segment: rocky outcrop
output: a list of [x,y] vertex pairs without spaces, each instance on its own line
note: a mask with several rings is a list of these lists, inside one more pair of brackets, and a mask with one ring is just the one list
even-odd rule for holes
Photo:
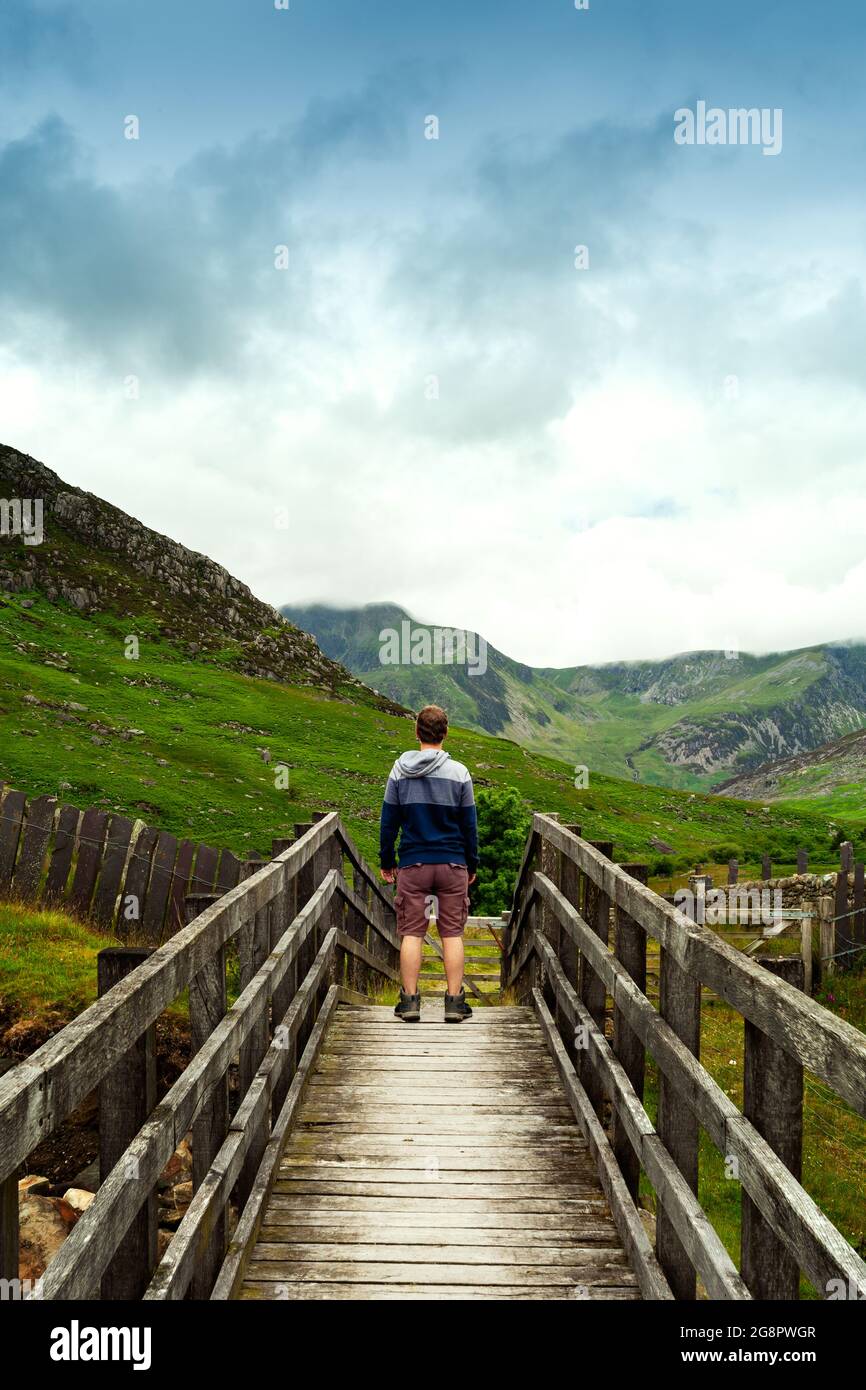
[[42,500],[44,539],[37,545],[7,536],[0,547],[0,587],[10,591],[36,590],[53,602],[63,600],[83,613],[105,610],[135,616],[155,610],[163,636],[182,645],[190,656],[219,654],[220,664],[233,665],[250,675],[291,684],[309,684],[395,710],[392,702],[377,698],[340,665],[324,655],[313,637],[294,626],[216,562],[153,530],[102,499],[67,484],[37,459],[0,445],[0,495],[4,498]]

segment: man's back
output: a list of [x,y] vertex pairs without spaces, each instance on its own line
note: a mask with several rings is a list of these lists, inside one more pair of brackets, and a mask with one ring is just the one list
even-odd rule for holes
[[472,875],[477,867],[477,837],[475,803],[471,777],[466,767],[441,749],[412,750],[404,753],[395,761],[387,782],[381,822],[381,860],[383,867],[394,867],[396,835],[401,831],[399,858],[401,865],[420,863],[465,864]]

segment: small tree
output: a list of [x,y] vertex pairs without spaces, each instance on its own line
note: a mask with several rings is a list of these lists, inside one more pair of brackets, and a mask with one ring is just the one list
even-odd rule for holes
[[479,790],[477,797],[479,852],[478,877],[471,890],[474,914],[484,916],[498,915],[510,908],[512,895],[524,848],[531,826],[531,814],[515,788],[506,787]]

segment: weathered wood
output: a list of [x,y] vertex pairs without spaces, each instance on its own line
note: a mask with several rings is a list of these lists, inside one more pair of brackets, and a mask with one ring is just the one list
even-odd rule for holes
[[13,894],[24,901],[31,901],[37,897],[42,875],[43,864],[53,825],[57,806],[57,797],[44,796],[30,800],[24,825],[19,855],[14,877]]
[[111,818],[108,825],[102,864],[92,906],[93,915],[102,927],[111,928],[115,922],[117,902],[133,828],[132,819],[116,813]]
[[775,979],[742,953],[732,948],[712,930],[690,922],[683,913],[623,873],[618,865],[605,860],[585,842],[572,837],[563,826],[535,815],[533,823],[535,834],[546,833],[588,874],[602,881],[616,904],[625,908],[677,961],[688,974],[716,992],[745,1017],[798,1057],[805,1068],[831,1087],[860,1114],[866,1116],[866,1040],[862,1033],[783,981]]
[[219,866],[216,879],[216,888],[221,893],[226,892],[237,885],[240,880],[240,866],[241,862],[229,849],[224,849],[220,855]]
[[[586,956],[581,955],[579,994],[589,1014],[599,1027],[604,1030],[606,1010],[606,988],[604,979],[593,970],[592,965]],[[608,944],[610,927],[610,898],[601,886],[588,882],[585,900],[586,921],[604,945]],[[593,1072],[586,1049],[578,1053],[577,1074],[600,1119],[602,1114],[603,1093],[599,1078]],[[592,842],[595,849],[609,859],[613,853],[613,842]]]
[[[192,1055],[199,1052],[224,1017],[227,1009],[226,969],[225,948],[219,950],[189,984],[189,1011]],[[229,1121],[227,1076],[222,1076],[217,1080],[192,1125],[192,1172],[193,1192],[198,1191],[225,1139]],[[225,1254],[226,1242],[226,1212],[220,1211],[213,1220],[210,1235],[199,1250],[191,1285],[191,1297],[198,1299],[208,1298]],[[185,923],[193,922],[201,910],[213,900],[211,894],[204,897],[188,895],[185,900]]]
[[[675,1089],[663,1072],[659,1079],[658,1126],[659,1138],[693,1194],[698,1191],[699,1126],[695,1114],[683,1105]],[[659,1010],[661,1016],[693,1055],[698,1059],[700,1050],[700,984],[686,973],[668,951],[661,948]],[[677,1234],[673,1222],[662,1208],[657,1219],[657,1254],[677,1299],[695,1300],[696,1294],[695,1272],[688,1251]]]
[[63,804],[58,815],[54,837],[54,843],[49,864],[43,896],[47,904],[61,899],[64,893],[73,856],[76,836],[81,813],[77,808]]
[[[855,943],[859,945],[866,945],[866,866],[863,861],[858,861],[854,867],[853,901],[854,915],[852,919],[852,927],[850,935]],[[862,959],[862,955],[857,958],[858,964]]]
[[808,866],[809,860],[808,851],[804,848],[799,848],[797,852],[797,875],[805,875],[808,871]]
[[12,879],[26,805],[25,793],[14,790],[6,790],[0,809],[0,892],[7,893]]
[[[115,1167],[129,1161],[126,1156],[129,1146],[156,1106],[156,1049],[155,1030],[151,1025],[138,1038],[132,1035],[127,1053],[103,1079],[99,1088],[99,1165],[103,1181]],[[101,1298],[130,1300],[142,1297],[156,1262],[157,1246],[156,1192],[151,1192],[145,1199],[104,1271],[101,1281]],[[145,948],[112,947],[100,952],[97,959],[99,995],[104,995],[148,959],[149,952]]]
[[167,906],[165,924],[165,935],[169,936],[182,927],[187,919],[185,905],[192,873],[192,865],[195,846],[191,840],[182,840],[179,846],[173,870]]
[[[823,895],[818,900],[819,959],[818,957],[819,978],[822,982],[834,975],[836,971],[837,938],[836,931],[837,925],[834,920],[834,899],[828,895]],[[774,1035],[776,1041],[779,1041],[778,1035]]]
[[[616,957],[642,994],[646,994],[646,932],[619,906],[616,910],[616,926],[615,949]],[[620,1005],[614,997],[614,1051],[639,1099],[643,1100],[645,1073],[645,1050],[642,1042],[629,1025]],[[638,1196],[640,1169],[639,1156],[634,1150],[623,1127],[621,1118],[615,1113],[613,1119],[612,1147],[628,1189],[636,1202]],[[623,870],[645,885],[648,880],[648,867],[641,864],[622,865]]]
[[[575,908],[579,910],[580,875],[574,862],[566,856],[559,854],[560,887],[563,895]],[[576,987],[578,983],[579,953],[573,939],[560,929],[557,952],[567,979]],[[570,832],[579,837],[582,833],[580,825],[573,824],[568,826]],[[573,1053],[570,1049],[569,1054],[574,1061]]]
[[190,894],[198,894],[210,892],[214,888],[215,884],[218,860],[218,851],[212,847],[205,844],[199,844],[196,850],[193,874],[190,880],[189,889]]
[[19,1278],[19,1203],[17,1174],[14,1173],[4,1180],[0,1180],[0,1279],[13,1280]]
[[761,874],[762,880],[767,881],[772,878],[772,866],[770,856],[765,853],[762,857],[762,863]]
[[117,922],[117,935],[123,938],[140,933],[153,853],[158,839],[158,830],[141,824],[132,842]]
[[95,808],[84,810],[79,830],[77,845],[77,860],[69,896],[70,907],[76,912],[84,915],[88,914],[97,876],[102,860],[103,848],[108,819],[107,813]]
[[[803,1067],[747,1020],[745,1030],[743,1112],[797,1180],[801,1179],[803,1132]],[[799,1298],[799,1265],[745,1191],[742,1198],[741,1247],[741,1271],[754,1299],[765,1300],[795,1300]],[[764,967],[798,988],[803,984],[803,963],[797,958],[767,957],[760,962]]]
[[727,881],[729,885],[733,885],[738,882],[739,874],[739,867],[737,859],[733,858],[729,860]]
[[163,831],[158,834],[153,856],[151,873],[142,914],[142,933],[145,941],[152,945],[159,945],[163,937],[163,924],[177,851],[177,838],[170,833]]

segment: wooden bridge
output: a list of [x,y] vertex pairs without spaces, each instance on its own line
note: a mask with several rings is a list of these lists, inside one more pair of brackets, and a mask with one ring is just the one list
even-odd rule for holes
[[[614,864],[611,844],[592,844],[551,817],[536,814],[502,943],[499,1002],[482,1001],[469,1022],[446,1027],[436,1002],[426,1001],[419,1027],[402,1024],[375,997],[397,979],[398,946],[392,901],[333,813],[274,847],[276,857],[227,892],[187,897],[187,924],[154,952],[121,947],[101,954],[101,998],[0,1082],[0,1279],[18,1273],[17,1184],[29,1154],[95,1089],[99,1089],[101,1186],[44,1274],[39,1296],[47,1299],[318,1298],[693,1299],[699,1290],[714,1299],[796,1297],[801,1271],[822,1295],[836,1279],[854,1296],[866,1297],[866,1265],[799,1183],[804,1068],[866,1117],[866,1038],[798,989],[798,960],[771,970],[739,953],[646,888],[642,866]],[[724,998],[745,1020],[745,1099],[742,1113],[699,1062],[702,991]],[[723,1155],[742,1191],[742,1246],[737,1266],[697,1200],[700,1128]],[[193,1059],[161,1100],[156,1098],[154,1028],[158,1015],[188,990]],[[157,1260],[157,1182],[177,1144],[192,1135],[194,1196],[162,1258]],[[657,1122],[643,1104],[647,1055],[659,1073]],[[647,994],[648,946],[658,951],[659,1007]],[[640,1181],[655,1195],[655,1231],[636,1203]],[[237,976],[239,993],[229,1004],[226,979]]]

